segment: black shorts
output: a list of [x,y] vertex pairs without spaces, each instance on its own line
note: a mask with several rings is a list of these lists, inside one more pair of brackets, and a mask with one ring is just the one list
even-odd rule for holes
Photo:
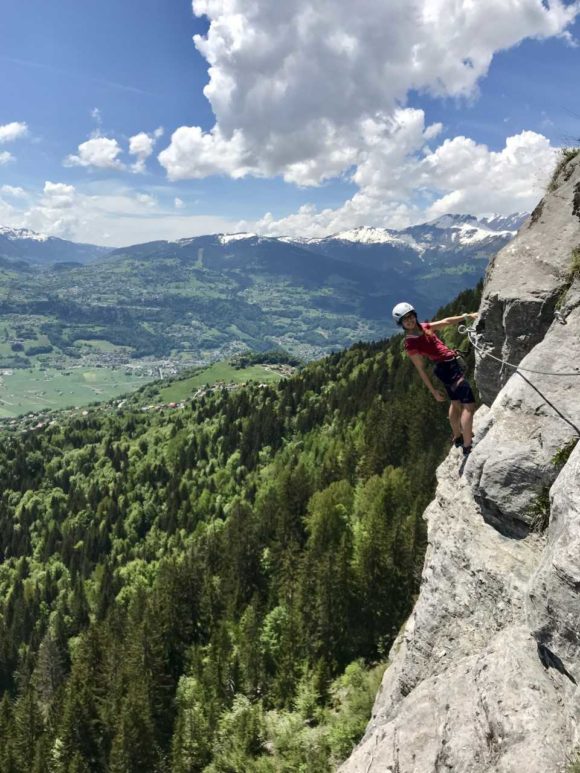
[[464,404],[475,403],[475,398],[469,383],[465,377],[464,373],[457,360],[454,359],[435,363],[434,372],[438,379],[442,382],[451,401],[458,401]]

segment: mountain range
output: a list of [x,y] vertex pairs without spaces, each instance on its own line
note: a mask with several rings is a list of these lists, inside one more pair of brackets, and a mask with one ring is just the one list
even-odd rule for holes
[[527,215],[518,214],[507,217],[477,218],[467,215],[446,215],[431,222],[399,230],[363,227],[316,239],[275,238],[248,233],[210,235],[133,245],[115,250],[71,243],[25,231],[0,229],[0,291],[0,315],[5,320],[4,341],[23,340],[25,349],[52,346],[53,353],[80,356],[89,341],[92,353],[101,341],[107,350],[121,346],[134,357],[190,354],[201,361],[248,348],[259,350],[280,346],[308,360],[359,340],[375,340],[393,332],[389,309],[401,299],[410,299],[427,318],[456,293],[475,285],[482,276],[489,259],[512,238]]
[[27,229],[11,228],[0,226],[0,257],[4,258],[20,260],[42,265],[49,265],[56,262],[72,261],[82,263],[86,263],[99,258],[110,252],[109,248],[89,244],[77,243],[35,232]]
[[[433,221],[399,230],[364,226],[321,238],[261,237],[253,233],[219,234],[217,238],[223,246],[259,239],[296,245],[311,251],[340,259],[346,251],[348,261],[352,260],[354,250],[379,247],[383,258],[390,251],[422,255],[434,251],[440,252],[485,244],[492,240],[513,237],[526,218],[527,213],[516,213],[508,216],[498,215],[480,218],[470,215],[447,214]],[[78,262],[83,264],[97,261],[108,255],[122,254],[129,249],[142,249],[144,245],[123,248],[119,250],[91,244],[78,243],[26,229],[0,226],[0,257],[21,260],[45,266],[60,262]],[[148,243],[156,246],[177,244],[181,247],[209,237],[195,237],[173,241]]]

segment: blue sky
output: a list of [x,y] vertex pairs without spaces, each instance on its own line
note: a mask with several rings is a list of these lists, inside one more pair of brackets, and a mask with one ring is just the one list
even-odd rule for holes
[[97,4],[66,0],[0,0],[0,225],[23,226],[74,239],[115,245],[208,232],[246,229],[275,234],[316,235],[365,224],[399,227],[452,210],[479,214],[527,209],[539,197],[557,148],[580,139],[580,106],[574,105],[580,76],[580,9],[570,2],[547,5],[539,0],[456,2],[447,0],[359,0],[360,19],[351,0],[336,0],[317,11],[304,0],[275,5],[270,1],[183,0],[102,0]]

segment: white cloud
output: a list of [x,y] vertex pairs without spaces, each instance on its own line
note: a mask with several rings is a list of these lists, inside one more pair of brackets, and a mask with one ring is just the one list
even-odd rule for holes
[[47,180],[44,185],[42,203],[46,206],[57,209],[69,208],[75,202],[76,191],[74,186],[62,183],[54,183]]
[[2,185],[0,188],[0,194],[9,196],[13,198],[20,199],[25,198],[27,195],[26,191],[22,188],[9,185]]
[[157,204],[157,200],[153,196],[144,193],[136,194],[136,199],[138,203],[145,206],[149,208],[155,207]]
[[180,198],[175,196],[174,201],[174,205],[175,209],[183,209],[185,206],[185,202]]
[[234,178],[241,178],[250,171],[250,167],[244,167],[242,161],[245,151],[245,145],[241,132],[235,132],[231,138],[225,138],[218,129],[206,134],[198,127],[181,127],[173,133],[170,146],[159,154],[159,161],[167,170],[170,180],[201,178],[214,174],[226,174]]
[[61,183],[46,181],[42,193],[28,210],[15,214],[17,221],[13,225],[27,227],[33,230],[53,236],[61,236],[70,238],[73,233],[78,221],[78,213],[76,209],[79,201],[74,186]]
[[4,152],[0,152],[0,166],[8,163],[14,160],[14,156],[10,153],[6,151],[2,151]]
[[103,169],[123,169],[124,166],[117,156],[123,151],[116,140],[103,137],[94,137],[79,145],[78,148],[78,155],[68,155],[64,162],[65,166],[74,166],[91,167]]
[[14,227],[24,227],[43,233],[82,242],[119,246],[161,239],[176,239],[202,234],[232,231],[236,229],[236,222],[213,216],[191,216],[176,212],[170,202],[165,208],[151,194],[135,191],[129,187],[112,183],[88,186],[84,191],[64,183],[47,181],[40,192],[28,191],[32,203],[25,209],[17,209],[0,197],[0,223]]
[[28,134],[28,128],[26,123],[22,122],[12,122],[4,125],[0,125],[0,145],[23,137]]
[[426,129],[424,133],[425,139],[430,140],[435,138],[442,132],[444,127],[442,123],[435,123],[430,126]]
[[[210,18],[208,35],[194,37],[196,47],[210,64],[209,82],[204,90],[216,116],[216,126],[208,133],[197,127],[180,127],[172,136],[170,145],[158,156],[170,179],[200,178],[213,174],[269,176],[280,174],[288,181],[310,186],[358,166],[369,148],[365,127],[368,121],[380,124],[389,120],[413,88],[439,96],[469,96],[475,93],[479,79],[485,75],[496,52],[513,46],[526,38],[542,38],[562,34],[580,11],[579,3],[568,4],[555,0],[548,4],[539,0],[489,0],[485,3],[464,0],[358,0],[354,13],[352,0],[315,4],[308,0],[274,3],[269,0],[193,0],[194,13]],[[438,131],[435,125],[426,139],[434,139]]]
[[433,151],[426,142],[431,134],[430,128],[424,129],[423,111],[408,109],[398,111],[393,125],[361,162],[354,176],[360,190],[340,208],[318,211],[315,207],[307,205],[288,217],[276,219],[269,213],[256,223],[246,224],[251,230],[270,235],[319,236],[362,225],[385,226],[399,228],[449,212],[481,214],[495,212],[506,214],[531,209],[542,194],[556,159],[557,151],[543,135],[528,131],[507,138],[505,146],[501,151],[492,151],[486,146],[464,137],[447,140]]
[[13,225],[12,218],[14,214],[14,210],[12,206],[7,202],[0,198],[0,222],[4,225],[11,226]]
[[163,135],[164,131],[161,126],[151,134],[145,132],[141,132],[131,137],[129,141],[129,154],[136,156],[136,160],[132,167],[132,171],[136,173],[144,173],[146,169],[146,160],[153,152],[154,146],[157,140]]
[[489,151],[487,147],[464,137],[458,137],[446,141],[422,161],[420,174],[431,186],[447,193],[435,201],[428,212],[435,217],[448,211],[459,212],[471,212],[494,211],[505,213],[530,209],[542,194],[556,159],[557,151],[543,135],[528,131],[506,138],[505,148],[498,152]]

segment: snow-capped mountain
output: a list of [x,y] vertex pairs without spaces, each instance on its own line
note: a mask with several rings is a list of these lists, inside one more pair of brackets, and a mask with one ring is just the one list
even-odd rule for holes
[[22,228],[12,228],[0,226],[0,236],[10,241],[33,240],[31,241],[46,242],[49,238],[47,235],[35,232],[31,230]]
[[49,265],[59,262],[72,262],[87,263],[108,253],[111,249],[94,245],[77,243],[50,236],[27,229],[4,227],[0,225],[0,257],[15,260],[22,260],[39,265]]
[[283,239],[286,243],[296,245],[313,252],[319,253],[362,266],[424,273],[428,266],[438,270],[453,269],[463,265],[466,272],[473,270],[481,273],[483,264],[517,234],[518,229],[527,218],[527,214],[518,213],[510,216],[495,216],[479,218],[471,215],[447,214],[432,221],[398,230],[365,226],[347,230],[322,238],[294,239],[287,237]]
[[368,244],[389,244],[406,243],[410,240],[402,232],[385,228],[363,226],[340,232],[323,239],[310,239],[309,242],[313,244],[318,243],[327,239],[334,239],[353,243]]
[[464,226],[476,227],[482,230],[493,232],[500,232],[509,231],[516,232],[527,218],[529,213],[516,213],[506,216],[494,214],[488,217],[484,217],[478,218],[472,215],[467,214],[446,214],[424,224],[442,229]]
[[506,216],[496,214],[486,218],[482,218],[479,222],[486,224],[493,230],[504,230],[515,231],[517,232],[529,216],[529,213],[514,213],[514,214]]
[[281,237],[284,241],[312,247],[339,241],[359,245],[390,245],[406,249],[410,248],[420,253],[442,246],[471,246],[478,242],[500,238],[508,240],[512,238],[528,216],[526,212],[506,216],[495,215],[488,217],[478,218],[472,215],[446,214],[432,221],[398,230],[385,228],[363,226],[336,233],[330,236],[320,238],[294,239],[290,237]]
[[23,260],[39,265],[48,265],[58,262],[73,262],[87,263],[109,256],[113,261],[118,253],[156,256],[171,252],[183,254],[203,248],[215,254],[219,252],[226,261],[253,250],[267,251],[279,261],[284,261],[284,254],[291,260],[289,250],[296,249],[360,267],[381,271],[424,272],[429,266],[442,270],[463,265],[477,265],[480,272],[481,262],[485,262],[513,237],[528,215],[521,213],[506,216],[496,215],[480,218],[470,215],[446,214],[430,222],[408,227],[402,230],[365,226],[349,229],[321,238],[265,237],[252,233],[236,233],[199,236],[169,241],[158,241],[129,247],[116,251],[88,244],[79,244],[25,229],[0,227],[0,257]]

